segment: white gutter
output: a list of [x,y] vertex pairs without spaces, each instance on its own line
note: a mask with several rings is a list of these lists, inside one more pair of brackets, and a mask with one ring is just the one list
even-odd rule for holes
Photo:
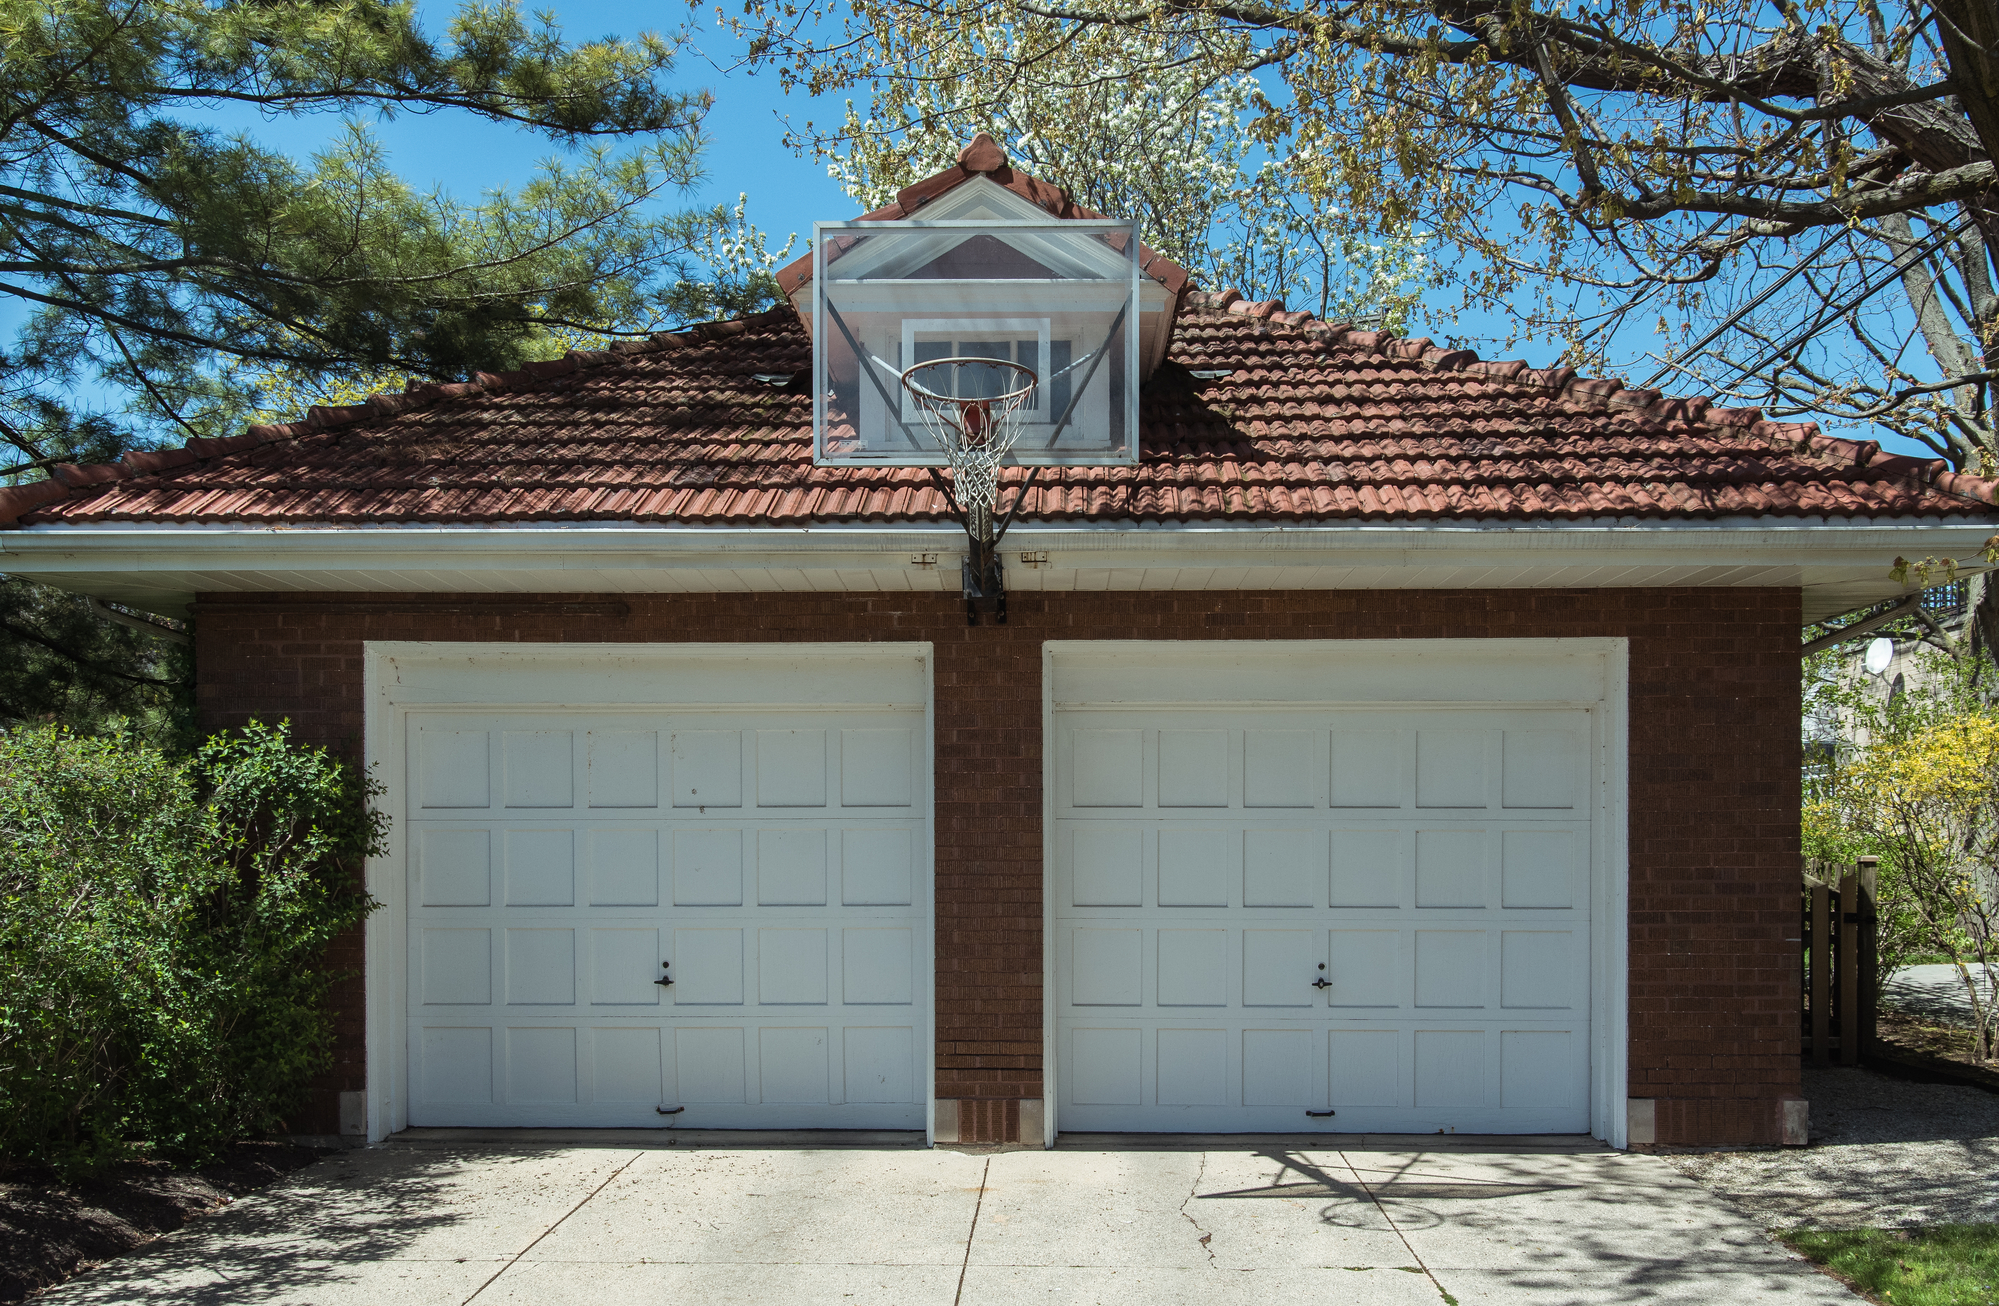
[[[1206,538],[1256,541],[1260,547],[1270,541],[1322,542],[1388,538],[1408,540],[1505,536],[1566,539],[1584,536],[1650,539],[1691,536],[1770,540],[1878,535],[1882,537],[1941,532],[1987,539],[1999,531],[1999,508],[1991,520],[1951,518],[1733,518],[1665,521],[1637,518],[1605,518],[1542,522],[1495,520],[1336,523],[1192,522],[1018,523],[1008,532],[1007,541],[1030,534],[1070,542]],[[963,534],[955,522],[884,525],[853,523],[748,527],[604,522],[511,522],[496,524],[298,524],[270,525],[111,522],[74,525],[52,523],[0,531],[0,554],[22,546],[38,549],[57,539],[101,543],[116,540],[380,540],[384,538],[494,540],[535,538],[544,547],[551,536],[616,540],[673,547],[700,543],[723,548],[753,547],[774,552],[818,551],[837,539],[842,547],[873,549],[898,546],[901,540]]]
[[[954,589],[964,535],[956,525],[730,528],[543,523],[478,526],[267,527],[113,523],[0,531],[0,570],[150,607],[183,605],[195,592],[424,590],[455,587],[493,591],[874,588],[867,581],[826,581],[832,573],[905,573],[892,588]],[[1888,576],[1896,558],[1950,557],[1973,566],[1996,523],[1930,519],[1872,521],[1740,519],[1733,521],[1297,525],[1125,527],[1020,524],[1002,542],[1011,588],[1201,588],[1166,576],[1216,568],[1240,574],[1226,588],[1257,589],[1259,573],[1288,575],[1283,588],[1503,587],[1680,584],[1834,587],[1848,607],[1903,590]]]
[[[294,568],[377,566],[398,555],[435,566],[505,568],[531,561],[538,569],[583,563],[699,565],[704,558],[739,566],[756,558],[837,565],[835,559],[886,561],[903,552],[956,551],[965,535],[954,523],[892,527],[776,528],[579,527],[560,524],[322,528],[112,524],[0,530],[0,568],[24,574],[67,563],[166,571],[196,565],[259,563]],[[1297,565],[1302,555],[1338,560],[1384,561],[1396,555],[1458,555],[1488,563],[1508,555],[1539,558],[1615,553],[1678,563],[1696,557],[1736,563],[1874,558],[1950,553],[1971,556],[1993,535],[1997,524],[1920,520],[1900,522],[1562,524],[1558,525],[1484,524],[1126,528],[1018,525],[1006,534],[1001,553],[1032,551],[1155,556],[1183,561],[1194,554],[1283,556],[1282,565]]]

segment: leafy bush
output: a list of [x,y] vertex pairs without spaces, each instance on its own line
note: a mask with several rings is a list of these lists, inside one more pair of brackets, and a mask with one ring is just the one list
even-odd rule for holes
[[56,727],[0,733],[0,1157],[45,1159],[67,1170],[85,1170],[150,1147],[174,1159],[201,1160],[229,1141],[274,1129],[329,1060],[334,1030],[325,999],[336,976],[323,963],[327,944],[375,907],[358,882],[359,859],[379,851],[386,819],[366,807],[375,786],[326,751],[292,744],[286,727],[253,724],[241,733],[213,736],[190,758],[176,758],[130,739],[84,739]]

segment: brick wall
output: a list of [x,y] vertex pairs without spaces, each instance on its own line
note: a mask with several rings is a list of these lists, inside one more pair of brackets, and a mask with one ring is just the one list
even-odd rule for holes
[[[1797,905],[1800,599],[1796,590],[1592,590],[1011,594],[1011,625],[967,628],[959,601],[943,594],[626,596],[204,595],[196,610],[200,708],[209,727],[289,717],[301,738],[359,751],[363,640],[574,641],[930,641],[936,648],[937,1093],[969,1101],[963,1117],[1006,1129],[1012,1110],[969,1106],[1041,1097],[1041,642],[1046,639],[1624,637],[1630,638],[1630,1094],[1656,1099],[1660,1144],[1773,1142],[1784,1097],[1798,1087]],[[332,1132],[337,1092],[364,1087],[361,985],[341,987],[341,1056],[302,1132]],[[340,946],[335,964],[360,969],[359,938]]]

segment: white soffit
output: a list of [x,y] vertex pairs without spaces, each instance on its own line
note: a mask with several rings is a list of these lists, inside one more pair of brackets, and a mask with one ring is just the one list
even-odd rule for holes
[[[0,533],[0,570],[152,611],[183,613],[198,594],[299,593],[625,593],[957,591],[964,535],[955,525],[851,526],[774,530],[551,523],[530,525],[309,528],[123,524],[37,527]],[[1737,522],[1284,526],[1015,527],[1001,544],[1009,588],[1017,591],[1182,591],[1708,587],[1799,587],[1808,621],[1902,593],[1891,574],[1896,558],[1949,557],[1971,563],[1994,531],[1990,522],[1775,522],[1748,519]]]

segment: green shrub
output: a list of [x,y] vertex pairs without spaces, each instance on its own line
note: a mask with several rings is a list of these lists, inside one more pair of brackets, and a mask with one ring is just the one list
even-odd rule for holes
[[273,1130],[329,1061],[333,1037],[325,946],[376,906],[359,886],[359,860],[378,851],[385,820],[366,806],[375,787],[327,752],[291,744],[287,727],[254,724],[238,734],[214,736],[191,758],[176,758],[133,740],[79,738],[57,727],[0,733],[0,1157],[42,1159],[75,1172],[150,1148],[173,1159],[200,1160],[231,1140]]

